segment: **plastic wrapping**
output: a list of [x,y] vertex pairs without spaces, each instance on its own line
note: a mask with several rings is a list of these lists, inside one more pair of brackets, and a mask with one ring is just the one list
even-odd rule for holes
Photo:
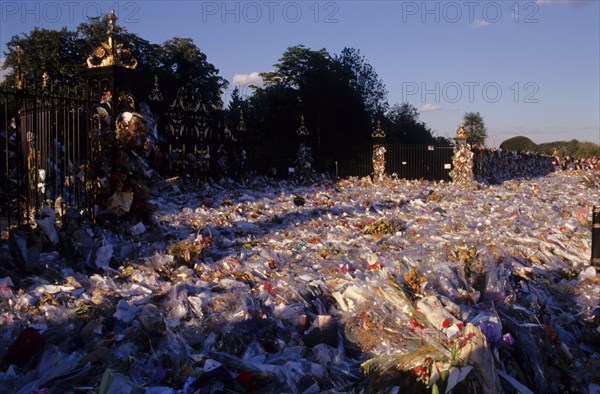
[[452,156],[453,167],[450,172],[450,176],[453,182],[461,184],[465,184],[473,182],[473,153],[470,145],[466,143],[466,140],[457,139],[457,143],[454,149],[453,158]]
[[[600,334],[597,270],[590,265],[589,190],[586,180],[574,173],[555,173],[543,178],[466,187],[458,182],[449,184],[385,179],[378,183],[354,178],[311,185],[259,178],[241,183],[227,181],[190,189],[167,183],[150,192],[150,201],[158,208],[151,221],[115,222],[113,226],[93,227],[84,218],[67,213],[55,227],[64,252],[49,251],[53,243],[37,243],[26,234],[14,241],[14,252],[29,257],[36,246],[43,270],[25,264],[21,271],[3,267],[0,276],[0,315],[4,330],[0,336],[0,348],[5,362],[0,370],[0,384],[14,391],[24,388],[66,393],[85,386],[97,391],[164,392],[423,392],[470,389],[480,392],[518,391],[547,392],[593,387]],[[47,242],[46,231],[38,231]]]
[[373,182],[382,182],[384,178],[385,174],[385,163],[386,165],[385,156],[386,150],[384,146],[377,144],[373,144],[373,170],[374,168],[373,177]]

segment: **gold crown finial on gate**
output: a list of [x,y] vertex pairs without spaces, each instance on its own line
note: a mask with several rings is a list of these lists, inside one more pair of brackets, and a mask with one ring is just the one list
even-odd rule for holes
[[297,130],[296,133],[299,135],[308,135],[309,133],[309,131],[305,125],[305,122],[303,114],[301,117],[301,122],[300,126]]
[[132,57],[130,49],[123,46],[123,44],[117,44],[113,34],[115,30],[117,18],[113,9],[108,16],[108,22],[107,41],[102,43],[94,50],[93,55],[87,58],[87,64],[88,68],[93,68],[117,65],[127,68],[134,69],[137,67],[137,60]]
[[372,132],[372,137],[375,138],[384,138],[386,137],[386,133],[385,132],[381,127],[381,123],[379,119],[378,118],[376,127]]
[[463,126],[463,122],[461,121],[459,129],[457,131],[457,137],[460,138],[466,138],[466,131],[465,131]]

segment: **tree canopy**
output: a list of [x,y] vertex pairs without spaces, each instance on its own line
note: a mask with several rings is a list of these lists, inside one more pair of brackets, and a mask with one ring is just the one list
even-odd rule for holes
[[432,135],[431,131],[424,123],[419,120],[419,114],[417,108],[407,102],[400,104],[394,104],[387,113],[384,127],[386,131],[388,140],[393,143],[418,144],[432,144],[436,142],[435,138]]
[[388,108],[387,97],[387,91],[384,83],[378,76],[374,68],[370,65],[365,57],[361,55],[359,50],[352,48],[344,48],[340,55],[336,55],[335,59],[339,64],[346,80],[350,88],[354,90],[357,95],[361,97],[364,106],[367,112],[373,115],[384,111]]
[[500,144],[500,148],[504,150],[527,151],[536,151],[537,146],[532,140],[526,137],[522,136],[517,136],[504,141]]
[[[81,23],[73,32],[64,28],[60,30],[34,29],[28,34],[14,35],[7,44],[7,50],[3,52],[6,58],[3,68],[12,69],[5,82],[8,86],[14,86],[17,67],[20,59],[20,67],[25,87],[41,86],[43,72],[47,73],[51,89],[59,89],[66,86],[72,87],[84,85],[82,74],[86,67],[86,60],[98,45],[107,39],[108,16],[89,18],[87,22]],[[221,92],[227,85],[227,81],[218,75],[219,71],[207,59],[206,55],[195,45],[191,39],[174,37],[161,45],[151,43],[135,34],[127,32],[125,28],[116,23],[113,33],[114,39],[129,48],[133,57],[138,60],[138,72],[142,77],[143,86],[152,86],[154,75],[158,76],[161,82],[161,89],[165,91],[167,97],[174,95],[174,87],[189,82],[197,84],[203,99],[208,106],[218,107],[222,105]]]
[[591,157],[600,157],[600,145],[589,142],[584,142],[573,139],[569,141],[556,141],[537,144],[528,138],[523,136],[516,136],[508,139],[502,142],[500,148],[504,150],[529,151],[549,155],[557,155],[563,157],[571,157],[581,159]]
[[[340,159],[348,152],[349,145],[368,141],[377,113],[383,111],[387,106],[385,86],[373,68],[357,49],[346,48],[338,55],[333,56],[325,49],[314,50],[298,45],[287,49],[271,71],[262,74],[266,87],[257,91],[257,95],[251,99],[253,112],[266,107],[258,103],[260,99],[269,101],[268,94],[280,94],[283,89],[288,89],[288,107],[295,108],[294,124],[287,131],[289,137],[293,138],[301,116],[305,118],[306,126],[310,131],[308,139],[316,151],[317,162],[327,166]],[[280,124],[286,122],[276,121]]]
[[6,77],[5,83],[13,87],[15,83],[17,68],[20,59],[21,73],[25,87],[40,86],[42,82],[42,75],[46,72],[54,83],[60,85],[76,85],[81,83],[80,75],[84,67],[85,57],[83,53],[82,42],[77,33],[63,28],[59,30],[51,30],[35,28],[29,34],[15,35],[7,44],[7,49],[4,53],[5,57],[3,69],[13,69]]
[[487,129],[484,122],[483,118],[479,112],[469,112],[464,114],[463,121],[463,126],[465,131],[467,135],[467,143],[473,146],[477,145],[481,146],[485,146],[485,141],[487,137]]
[[558,152],[558,155],[562,157],[572,157],[580,159],[591,157],[600,157],[600,145],[589,142],[584,142],[573,139],[569,141],[558,141],[538,144],[536,151],[545,154],[552,155]]

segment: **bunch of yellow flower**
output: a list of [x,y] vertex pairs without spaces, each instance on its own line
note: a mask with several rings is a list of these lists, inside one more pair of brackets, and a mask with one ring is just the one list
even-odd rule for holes
[[422,276],[419,276],[417,271],[412,267],[408,272],[404,273],[403,276],[406,282],[406,287],[411,293],[415,295],[419,293],[421,289],[421,283],[426,281],[426,277]]

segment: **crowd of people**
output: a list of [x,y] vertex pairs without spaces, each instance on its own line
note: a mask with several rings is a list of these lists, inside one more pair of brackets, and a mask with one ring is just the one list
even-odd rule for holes
[[478,148],[473,148],[473,173],[476,180],[491,184],[500,183],[508,179],[523,178],[531,178],[546,175],[555,171],[564,171],[587,170],[600,171],[600,158],[596,157],[590,157],[582,159],[567,156],[563,157],[541,154],[532,152],[504,151],[500,149]]
[[474,176],[476,180],[487,183],[494,184],[500,183],[506,180],[518,178],[532,178],[546,175],[556,170],[557,157],[556,157],[529,152],[505,151],[498,149],[477,148],[473,149],[474,155]]

